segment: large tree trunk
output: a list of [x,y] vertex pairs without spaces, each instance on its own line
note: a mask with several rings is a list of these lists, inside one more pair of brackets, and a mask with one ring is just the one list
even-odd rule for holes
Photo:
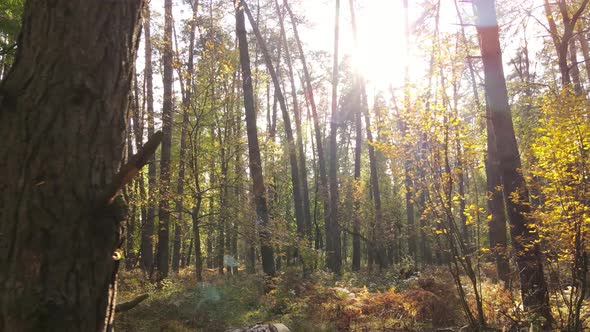
[[537,312],[551,322],[552,318],[549,308],[549,298],[543,270],[542,257],[539,248],[535,243],[536,239],[535,233],[531,229],[531,220],[526,219],[530,211],[529,196],[523,176],[520,172],[521,163],[514,131],[508,99],[506,84],[502,66],[502,57],[494,2],[485,0],[475,0],[474,4],[478,18],[477,29],[480,40],[481,51],[484,68],[486,99],[491,121],[494,136],[496,140],[497,157],[506,208],[511,226],[510,230],[520,278],[523,302],[525,309]]
[[[145,58],[144,81],[145,79],[145,93],[147,113],[147,126],[148,136],[151,137],[154,133],[154,109],[153,90],[152,51],[151,40],[150,17],[149,5],[145,4],[144,18]],[[141,267],[146,273],[151,273],[154,262],[154,255],[153,240],[154,230],[155,208],[153,204],[149,198],[147,208],[146,219],[142,227],[141,244]],[[156,162],[155,155],[150,158],[148,169],[148,190],[150,198],[153,197],[156,189]]]
[[86,1],[58,0],[52,2],[28,0],[25,7],[22,33],[14,66],[0,86],[0,227],[0,331],[110,331],[114,314],[118,260],[113,259],[114,252],[121,244],[121,229],[126,213],[125,202],[119,197],[113,198],[121,183],[115,176],[123,161],[127,122],[128,97],[135,60],[143,1],[90,2]]
[[488,212],[491,217],[488,223],[488,232],[491,249],[495,259],[498,278],[504,282],[505,287],[510,288],[510,268],[508,260],[505,211],[502,193],[498,188],[501,188],[501,176],[499,170],[496,142],[492,125],[490,112],[487,112],[487,117],[486,121],[487,127],[487,152],[485,168],[486,172],[488,198],[487,202]]
[[[510,268],[507,253],[507,236],[505,210],[502,194],[502,192],[497,189],[501,187],[501,181],[497,159],[496,145],[489,109],[486,109],[487,149],[485,167],[487,186],[487,203],[488,213],[491,217],[488,223],[488,236],[490,243],[490,247],[495,259],[498,278],[503,281],[505,286],[510,288]],[[471,61],[467,61],[469,76],[476,105],[480,109],[482,107],[477,86],[478,82],[476,80],[475,69]],[[461,28],[461,38],[466,50],[469,46],[457,0],[455,0],[454,4]]]
[[244,11],[243,4],[236,2],[236,33],[239,45],[239,53],[242,77],[243,90],[249,153],[249,166],[250,172],[253,182],[253,192],[256,209],[257,218],[256,223],[259,228],[259,233],[261,244],[261,250],[263,270],[266,275],[271,276],[275,275],[274,257],[271,240],[271,232],[269,228],[269,219],[261,161],[256,122],[256,113],[254,105],[254,93],[252,83],[252,76],[250,66],[250,59],[248,51],[248,44],[245,25]]

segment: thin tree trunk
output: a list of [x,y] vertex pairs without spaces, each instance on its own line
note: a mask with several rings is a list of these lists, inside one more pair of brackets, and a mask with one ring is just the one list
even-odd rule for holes
[[[404,162],[404,176],[406,211],[406,215],[408,227],[408,250],[409,256],[416,260],[416,238],[414,208],[413,197],[413,180],[410,174],[411,170],[411,165],[409,156],[407,156]],[[404,72],[404,108],[408,114],[410,107],[409,74],[409,62],[406,62]],[[406,41],[405,52],[409,54],[409,42],[410,36],[408,10],[408,0],[403,0],[404,12],[404,29]],[[407,125],[405,120],[401,119],[400,124],[402,136],[406,137],[407,131]],[[411,146],[406,142],[406,153],[410,154]],[[409,60],[409,55],[407,57]]]
[[[179,271],[179,263],[181,242],[182,224],[183,202],[184,189],[185,163],[187,132],[187,127],[189,123],[189,111],[192,95],[192,79],[194,68],[194,49],[197,14],[199,4],[198,0],[191,4],[193,12],[191,20],[189,24],[189,43],[187,67],[185,75],[179,75],[182,84],[182,79],[186,74],[186,82],[180,87],[183,87],[182,104],[182,108],[183,118],[181,128],[179,159],[179,166],[177,184],[176,212],[177,214],[174,238],[174,245],[172,265],[174,273]],[[178,51],[177,56],[178,59]]]
[[284,25],[284,16],[280,12],[278,0],[275,0],[275,4],[279,18],[281,33],[283,37],[282,41],[284,45],[286,60],[288,68],[291,87],[291,93],[293,101],[293,107],[295,118],[295,125],[297,136],[296,144],[298,155],[298,168],[300,173],[299,176],[301,187],[301,194],[303,213],[303,228],[308,242],[311,246],[312,235],[311,214],[310,208],[309,189],[307,179],[307,169],[305,151],[304,153],[303,138],[304,134],[302,129],[301,120],[301,111],[297,96],[292,60],[286,35]]
[[281,110],[283,118],[285,132],[287,140],[290,166],[291,172],[292,192],[294,201],[297,232],[300,238],[305,238],[305,215],[303,211],[303,205],[301,183],[296,151],[296,146],[292,130],[291,121],[287,108],[285,99],[281,89],[280,83],[264,40],[252,15],[245,1],[241,0],[242,5],[256,36],[268,70],[274,85],[275,94],[278,100]]
[[[194,247],[195,255],[195,267],[196,279],[198,283],[203,281],[202,271],[203,273],[203,260],[201,250],[201,241],[199,220],[199,216],[202,203],[202,195],[198,192],[196,199],[196,204],[191,213],[193,230]],[[189,253],[189,258],[188,260],[190,264],[190,250]]]
[[257,219],[256,223],[259,227],[259,233],[261,245],[262,264],[264,273],[268,276],[274,276],[275,272],[273,248],[272,247],[267,203],[265,195],[265,190],[257,131],[256,118],[257,117],[254,104],[254,93],[252,83],[252,76],[250,66],[250,58],[248,52],[248,45],[245,24],[243,3],[240,1],[236,3],[236,33],[239,44],[239,53],[242,77],[244,104],[246,119],[249,153],[249,164],[250,172],[253,182],[253,193],[255,202]]
[[337,137],[337,133],[339,125],[339,121],[337,92],[339,65],[338,51],[339,37],[339,22],[340,0],[335,0],[335,7],[334,44],[332,82],[331,120],[330,125],[329,148],[329,174],[330,202],[330,214],[326,220],[326,253],[327,267],[333,272],[337,274],[341,274],[341,257],[340,234],[338,211],[339,200],[338,179]]
[[[588,40],[586,39],[587,33],[582,30],[584,29],[580,29],[577,33],[578,40],[580,43],[583,57],[584,61],[583,60],[586,73],[586,79],[590,81],[590,49],[588,45]],[[589,82],[587,86],[590,86]]]
[[[148,200],[147,205],[146,219],[142,228],[141,243],[142,269],[147,273],[151,273],[154,262],[154,249],[153,242],[154,230],[155,208],[152,199],[156,190],[156,161],[155,155],[151,157],[148,166],[148,190],[150,198]],[[145,84],[145,94],[147,113],[147,125],[148,137],[152,137],[154,133],[154,111],[153,88],[152,52],[151,39],[150,16],[149,4],[145,4],[144,18],[145,62],[144,76]]]
[[581,94],[583,90],[580,77],[580,72],[578,64],[577,55],[577,48],[575,43],[576,39],[571,37],[569,44],[569,52],[571,67],[571,76],[574,86],[574,90],[577,94]]
[[112,331],[116,294],[116,276],[120,261],[113,257],[122,244],[122,228],[128,208],[123,199],[117,195],[132,175],[122,166],[128,120],[129,95],[139,36],[143,1],[112,2],[106,12],[102,2],[86,2],[65,0],[47,1],[28,0],[24,9],[23,27],[14,65],[0,86],[0,206],[0,331]]
[[[323,145],[323,139],[322,130],[319,122],[311,78],[298,32],[297,25],[290,7],[289,6],[287,0],[284,0],[283,3],[289,15],[297,46],[306,84],[305,94],[310,106],[312,114],[312,118],[314,125],[315,139],[316,143],[319,168],[319,172],[320,186],[319,191],[322,199],[325,223],[327,226],[330,213],[330,200],[328,190],[328,183],[327,170]],[[327,238],[327,231],[326,234],[326,242]]]
[[508,102],[507,89],[502,67],[502,57],[499,39],[499,30],[496,19],[495,4],[489,1],[477,0],[474,3],[478,17],[477,31],[480,38],[480,45],[484,69],[486,98],[496,144],[499,167],[503,188],[504,198],[511,226],[510,230],[521,282],[521,291],[524,308],[541,314],[551,325],[552,317],[549,308],[549,298],[543,270],[542,257],[538,247],[535,243],[536,239],[535,233],[531,231],[532,221],[526,218],[530,211],[528,192],[524,179],[520,171],[521,164]]
[[158,277],[159,280],[167,278],[169,269],[169,249],[170,213],[169,209],[170,181],[170,167],[172,139],[172,121],[173,105],[172,86],[173,82],[172,51],[172,26],[173,22],[172,13],[172,0],[165,0],[165,16],[163,60],[163,95],[162,118],[162,131],[164,135],[162,142],[160,166],[160,193],[158,239],[158,253],[157,257]]

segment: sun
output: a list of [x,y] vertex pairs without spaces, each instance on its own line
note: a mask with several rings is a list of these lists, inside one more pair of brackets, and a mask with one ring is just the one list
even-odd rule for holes
[[[372,1],[361,8],[357,8],[356,15],[358,34],[358,47],[351,46],[351,53],[353,64],[365,78],[368,85],[378,90],[386,90],[390,85],[397,86],[402,84],[404,79],[404,69],[407,62],[411,66],[412,62],[405,47],[405,38],[401,1]],[[340,37],[353,40],[352,33],[344,33]],[[399,19],[394,19],[394,16],[399,16]],[[354,45],[346,42],[343,44]]]

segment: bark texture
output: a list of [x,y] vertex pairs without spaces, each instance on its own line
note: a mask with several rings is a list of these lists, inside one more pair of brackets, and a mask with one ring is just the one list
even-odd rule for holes
[[28,0],[25,7],[22,34],[15,65],[0,87],[0,194],[0,331],[109,331],[115,308],[115,282],[118,264],[112,254],[120,245],[122,223],[125,219],[126,207],[120,196],[113,200],[106,197],[112,187],[111,183],[123,160],[128,113],[129,94],[136,52],[143,1],[90,1],[60,0],[52,1]]

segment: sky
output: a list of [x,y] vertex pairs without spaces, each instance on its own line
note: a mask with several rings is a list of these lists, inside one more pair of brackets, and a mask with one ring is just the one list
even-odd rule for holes
[[[404,67],[407,61],[414,75],[420,75],[428,69],[428,60],[417,53],[420,45],[418,40],[410,40],[412,51],[408,54],[405,49],[403,0],[355,0],[359,47],[355,49],[351,25],[349,0],[340,0],[340,35],[339,56],[341,60],[346,56],[351,56],[366,80],[369,99],[378,91],[389,92],[389,87],[400,88],[403,83]],[[304,16],[308,24],[299,26],[300,36],[306,52],[323,51],[332,55],[333,49],[335,0],[291,0],[290,4],[294,12]],[[458,21],[453,0],[441,0],[439,30],[453,32],[458,29]],[[408,0],[410,23],[411,27],[424,11],[422,0]],[[183,3],[187,0],[173,0],[175,20],[190,16],[190,9]],[[459,5],[465,23],[473,23],[471,3],[459,0]],[[511,0],[511,6],[532,6],[539,10],[542,0]],[[163,12],[164,0],[150,0],[152,11]],[[505,45],[508,49],[508,56],[519,44],[509,38]],[[535,29],[528,28],[527,31],[538,37],[540,27],[537,23]],[[533,48],[540,43],[533,38],[529,42],[529,47]],[[138,71],[143,69],[143,60],[141,55],[138,61]],[[154,81],[156,90],[161,86],[161,79],[155,78]],[[471,35],[475,34],[475,27],[465,27]],[[231,4],[227,5],[227,13],[231,14]],[[228,15],[228,22],[234,19]],[[505,54],[504,61],[509,58]],[[199,0],[203,3],[208,0]],[[251,5],[255,0],[250,0]]]

